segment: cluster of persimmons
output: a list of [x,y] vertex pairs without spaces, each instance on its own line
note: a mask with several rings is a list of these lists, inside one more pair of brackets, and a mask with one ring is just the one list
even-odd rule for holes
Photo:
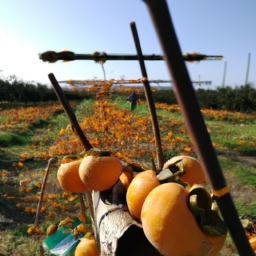
[[[218,210],[211,194],[206,188],[206,178],[199,161],[195,158],[183,155],[173,157],[164,164],[162,170],[145,169],[138,164],[126,162],[113,155],[101,155],[99,150],[89,152],[82,157],[76,160],[63,160],[58,170],[57,175],[60,186],[66,191],[77,193],[83,193],[88,190],[93,191],[104,191],[113,189],[112,196],[116,197],[125,195],[125,201],[124,205],[128,210],[132,218],[139,223],[150,243],[163,255],[217,255],[224,243],[227,233],[227,229],[225,224],[218,214]],[[92,239],[89,243],[77,246],[77,255],[94,255],[99,255],[98,251],[93,249],[97,243]],[[124,189],[114,189],[116,185]],[[93,251],[93,254],[88,254],[88,251]],[[187,247],[183,245],[185,239]],[[104,245],[101,245],[101,249],[104,249]],[[81,250],[82,245],[83,253]]]

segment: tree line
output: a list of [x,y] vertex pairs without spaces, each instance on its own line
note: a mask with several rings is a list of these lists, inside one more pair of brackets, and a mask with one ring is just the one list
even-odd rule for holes
[[[235,87],[223,86],[218,87],[215,89],[204,89],[200,88],[195,90],[198,101],[201,108],[211,109],[215,109],[244,112],[249,112],[256,111],[256,89],[252,85],[248,84]],[[49,101],[56,101],[58,100],[53,88],[40,83],[30,82],[24,82],[23,80],[19,80],[16,76],[12,76],[7,79],[0,79],[0,103],[2,102],[35,103]],[[153,92],[153,97],[155,102],[171,104],[178,104],[174,92],[171,88],[170,90],[158,90]],[[87,91],[81,90],[72,91],[68,90],[63,90],[68,100],[79,100],[93,97],[94,94]],[[138,98],[145,99],[145,95],[141,94]],[[112,93],[112,97],[119,93],[116,91]]]
[[[58,100],[53,88],[41,83],[35,82],[25,82],[19,79],[15,76],[11,76],[7,79],[0,79],[0,102],[5,102],[28,103],[33,103],[35,104],[39,102],[54,101]],[[82,99],[83,96],[76,93],[69,92],[65,92],[67,98],[71,100],[78,99]]]
[[[199,104],[201,108],[209,109],[222,110],[234,111],[243,112],[251,112],[256,111],[256,89],[252,85],[248,84],[246,85],[242,85],[234,88],[229,86],[222,87],[224,86],[217,87],[216,89],[202,89],[200,88],[195,91],[197,98]],[[167,103],[170,104],[177,104],[175,96],[174,91],[170,90],[170,92],[162,91],[158,91],[154,93],[154,98],[155,102]]]

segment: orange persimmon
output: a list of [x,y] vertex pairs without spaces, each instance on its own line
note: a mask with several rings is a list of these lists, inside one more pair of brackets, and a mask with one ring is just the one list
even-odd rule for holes
[[172,170],[176,172],[178,171],[182,174],[178,177],[183,181],[186,182],[191,186],[195,184],[205,184],[206,180],[206,177],[204,172],[199,161],[196,159],[192,157],[188,156],[177,156],[173,157],[164,164],[163,169],[168,169]]
[[75,256],[99,256],[99,252],[96,244],[95,239],[81,238],[80,241],[77,246],[75,250]]
[[70,162],[61,164],[57,172],[57,178],[61,187],[65,190],[70,192],[77,193],[82,193],[86,191],[88,189],[81,180],[78,172],[80,164],[81,164],[82,160],[83,159],[81,159]]
[[179,255],[202,256],[208,255],[209,256],[215,256],[223,246],[226,237],[226,233],[219,235],[211,236],[204,233],[200,228],[196,220],[188,206],[188,192],[184,187],[179,184],[170,182],[170,183],[161,184],[152,190],[148,195],[142,207],[141,218],[143,229],[146,236],[153,246],[162,254],[166,256]]
[[157,178],[156,175],[155,171],[151,170],[147,170],[139,173],[134,177],[127,190],[126,199],[128,208],[132,216],[137,217],[135,218],[140,219],[141,212],[142,206],[147,196],[152,189],[160,185],[160,183]]
[[122,163],[116,157],[106,156],[101,157],[99,156],[87,156],[83,158],[83,159],[79,167],[79,174],[80,178],[86,187],[92,190],[99,191],[107,190],[112,187],[118,180],[122,170]]

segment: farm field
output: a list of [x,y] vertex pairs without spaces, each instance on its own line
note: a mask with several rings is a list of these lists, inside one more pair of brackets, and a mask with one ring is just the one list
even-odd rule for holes
[[[60,103],[54,102],[35,106],[15,105],[0,105],[0,248],[0,252],[4,255],[48,255],[40,250],[41,243],[46,237],[46,229],[51,224],[55,224],[69,216],[79,216],[81,208],[78,195],[66,192],[60,188],[56,175],[60,160],[67,155],[83,155],[85,151],[69,123]],[[151,122],[146,102],[141,101],[137,108],[135,113],[131,113],[129,104],[121,96],[114,99],[101,101],[87,100],[70,103],[85,135],[93,147],[101,150],[114,152],[117,157],[123,161],[132,161],[139,164],[146,169],[152,169],[151,157],[155,155],[155,144]],[[256,221],[256,202],[254,196],[256,192],[256,129],[255,114],[246,114],[234,112],[210,110],[204,109],[202,113],[210,136],[232,196],[239,214],[242,218]],[[156,104],[157,115],[160,129],[163,152],[165,161],[176,155],[187,155],[196,157],[196,153],[177,105]],[[58,159],[53,165],[48,176],[38,229],[33,229],[38,201],[43,178],[48,160],[54,156]],[[229,235],[219,256],[238,255]]]

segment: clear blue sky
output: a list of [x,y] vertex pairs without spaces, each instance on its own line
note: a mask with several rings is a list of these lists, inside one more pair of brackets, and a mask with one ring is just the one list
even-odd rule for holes
[[[58,80],[74,79],[103,79],[103,73],[100,65],[90,61],[75,61],[66,63],[58,62],[54,64],[45,63],[38,59],[38,54],[48,50],[59,51],[67,49],[76,53],[91,53],[95,51],[110,53],[137,54],[130,27],[130,22],[135,22],[144,54],[163,54],[145,2],[138,0],[131,0],[127,1],[115,0],[12,0],[6,1],[2,0],[0,4],[0,71],[0,77],[7,77],[13,74],[26,81],[35,81],[50,85],[48,74],[53,73]],[[225,63],[227,63],[225,85],[234,86],[239,86],[245,83],[248,55],[251,54],[249,77],[248,81],[256,87],[256,1],[220,0],[211,1],[199,0],[167,0],[168,5],[182,52],[199,52],[203,54],[224,56],[223,61],[203,61],[199,63],[186,63],[191,80],[203,80],[212,81],[212,87],[222,86]],[[106,73],[106,79],[119,79],[123,76],[127,79],[136,79],[142,77],[138,61],[107,61],[104,66]],[[161,61],[145,62],[149,79],[171,79],[165,63]]]

